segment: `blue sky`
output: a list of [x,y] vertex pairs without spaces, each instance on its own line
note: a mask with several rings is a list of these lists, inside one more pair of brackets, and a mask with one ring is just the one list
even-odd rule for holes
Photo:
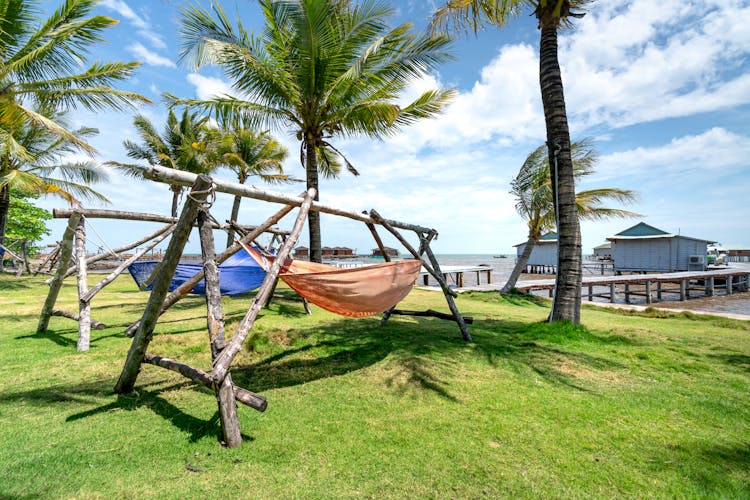
[[[641,221],[670,232],[717,241],[729,248],[750,248],[750,29],[750,2],[744,0],[633,0],[593,3],[574,31],[561,32],[559,52],[572,138],[593,137],[601,156],[596,170],[578,188],[615,187],[637,190],[640,200],[624,208],[643,214],[643,218],[582,223],[583,253],[588,254],[606,238]],[[544,141],[545,131],[538,82],[538,35],[533,17],[521,16],[505,30],[492,29],[457,39],[452,49],[457,59],[411,85],[409,96],[436,86],[456,88],[458,96],[441,117],[414,125],[382,143],[368,139],[338,139],[335,144],[362,174],[322,181],[320,197],[327,204],[358,211],[375,208],[385,217],[437,229],[440,235],[434,246],[436,253],[509,253],[526,238],[526,225],[516,213],[508,187],[527,154]],[[219,68],[190,69],[179,63],[179,10],[183,0],[103,0],[96,11],[120,20],[120,24],[104,33],[108,43],[98,48],[93,56],[102,60],[142,60],[135,77],[120,87],[142,93],[157,103],[137,110],[161,129],[167,114],[160,97],[164,91],[183,97],[201,97],[231,91]],[[121,141],[139,139],[132,126],[133,113],[92,113],[73,111],[75,124],[98,127],[101,133],[90,142],[99,150],[98,161],[128,161]],[[117,209],[168,214],[172,197],[167,186],[129,180],[113,172],[109,185],[99,187]],[[347,246],[367,254],[375,245],[363,224],[323,215],[323,245]],[[93,221],[94,229],[110,247],[122,245],[156,229],[142,223]],[[393,24],[411,21],[422,28],[438,2],[426,0],[390,1],[396,10]],[[229,14],[239,14],[250,29],[262,27],[255,1],[227,0],[221,3]],[[255,200],[244,200],[240,223],[259,223],[278,208]],[[287,130],[272,131],[292,152],[284,167],[290,175],[305,177],[297,156],[298,144]],[[212,212],[220,221],[229,217],[231,199],[221,195]],[[60,238],[65,224],[55,221],[48,243]],[[44,208],[65,206],[59,199],[42,200]],[[270,188],[297,195],[300,185]],[[188,251],[200,251],[196,235],[189,242]],[[92,232],[90,248],[102,244]],[[220,173],[216,175],[231,180],[231,173]],[[280,226],[291,227],[291,219]]]

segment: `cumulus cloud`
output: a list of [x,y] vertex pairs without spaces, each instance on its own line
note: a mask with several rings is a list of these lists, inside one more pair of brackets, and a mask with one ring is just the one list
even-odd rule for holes
[[147,64],[154,66],[162,66],[175,68],[176,64],[168,58],[161,56],[150,50],[140,43],[135,43],[126,49]]

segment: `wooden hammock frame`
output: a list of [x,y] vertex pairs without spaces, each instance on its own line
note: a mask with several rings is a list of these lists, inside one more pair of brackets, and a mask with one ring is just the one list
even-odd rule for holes
[[[95,295],[112,282],[133,263],[145,255],[174,232],[179,219],[156,214],[110,210],[88,209],[79,206],[71,209],[53,209],[53,218],[68,218],[68,224],[61,240],[37,270],[37,273],[49,264],[51,271],[56,262],[57,269],[53,277],[46,281],[50,288],[40,315],[37,332],[47,331],[51,316],[58,316],[72,319],[78,322],[77,351],[89,350],[91,328],[102,330],[107,326],[91,318],[91,302]],[[94,219],[125,220],[166,223],[156,231],[132,243],[91,256],[86,255],[86,219]],[[88,266],[111,256],[118,257],[120,253],[136,248],[145,244],[143,248],[124,261],[93,287],[88,288]],[[79,313],[54,309],[64,278],[77,274]],[[239,226],[233,221],[223,225],[211,220],[212,228],[226,229],[231,226],[245,234],[254,233],[256,238],[263,233],[272,233],[271,245],[278,240],[284,241],[290,232],[271,227],[276,223],[267,221],[260,226]],[[224,252],[218,263],[222,262],[241,249],[237,245],[233,252]],[[74,257],[75,264],[69,265]],[[190,293],[192,286],[185,293]]]
[[[218,406],[223,442],[228,447],[240,446],[242,442],[236,406],[236,400],[263,412],[268,404],[264,397],[233,385],[229,366],[241,349],[261,309],[268,301],[277,282],[282,263],[287,259],[298,239],[310,209],[365,222],[384,257],[389,260],[375,226],[380,225],[393,234],[439,283],[452,314],[389,310],[382,316],[382,326],[393,313],[427,315],[456,321],[464,340],[471,341],[466,319],[460,314],[453,298],[458,295],[448,287],[430,245],[438,232],[432,229],[382,218],[376,211],[360,213],[343,210],[315,202],[316,190],[310,189],[302,196],[297,197],[263,190],[254,187],[161,167],[152,167],[145,171],[145,178],[173,185],[191,186],[178,221],[172,228],[170,240],[161,264],[157,269],[151,293],[140,320],[130,326],[126,332],[134,337],[114,390],[117,394],[132,393],[143,362],[173,370],[194,381],[214,390]],[[246,314],[230,340],[226,341],[217,265],[241,248],[237,243],[219,255],[215,253],[208,196],[220,192],[285,205],[263,224],[240,239],[249,245],[267,228],[299,206],[297,217],[288,236],[277,252],[276,257]],[[188,293],[202,278],[206,284],[207,327],[212,356],[212,371],[208,373],[180,362],[147,353],[159,316]],[[192,228],[197,223],[199,230],[204,269],[168,295],[168,287]],[[60,248],[70,245],[82,214],[80,210],[73,210]],[[411,246],[400,233],[399,229],[414,231],[421,242],[418,250]],[[69,261],[64,261],[65,254],[63,250],[60,265],[52,284],[61,283]],[[45,329],[52,308],[46,302],[38,329]],[[84,252],[76,261],[86,264]]]

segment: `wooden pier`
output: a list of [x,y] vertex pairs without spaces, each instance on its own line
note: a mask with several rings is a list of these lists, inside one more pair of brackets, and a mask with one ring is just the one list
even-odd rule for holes
[[[452,284],[459,288],[464,288],[464,275],[467,273],[476,273],[476,281],[477,285],[482,285],[481,277],[486,276],[486,281],[485,285],[492,285],[491,277],[492,269],[490,265],[481,265],[479,266],[440,266],[444,279],[449,285]],[[430,274],[423,268],[420,274],[421,282],[423,286],[430,286]]]
[[[611,304],[616,302],[618,294],[622,296],[626,304],[631,303],[632,297],[643,297],[646,304],[662,301],[666,296],[677,296],[681,302],[697,296],[715,296],[721,291],[728,295],[741,291],[748,291],[750,286],[750,269],[723,269],[698,272],[679,272],[675,273],[604,276],[599,277],[593,276],[584,277],[582,281],[582,295],[592,302],[595,297],[608,299]],[[518,290],[529,293],[548,289],[550,298],[554,295],[555,279],[532,280],[519,281],[516,286]],[[484,291],[499,290],[499,286],[480,285],[466,288],[457,291],[467,291],[471,290]]]

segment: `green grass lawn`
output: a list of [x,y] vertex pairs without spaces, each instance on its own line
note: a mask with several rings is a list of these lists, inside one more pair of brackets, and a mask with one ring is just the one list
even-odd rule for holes
[[[550,307],[544,300],[473,293],[461,295],[457,302],[463,314],[474,317],[472,344],[463,342],[456,324],[432,318],[394,317],[382,328],[377,318],[345,319],[315,308],[309,317],[292,297],[277,300],[261,314],[233,368],[234,382],[269,398],[268,410],[261,414],[241,405],[238,410],[245,443],[238,449],[222,448],[214,394],[167,370],[144,364],[134,393],[120,396],[112,392],[130,344],[121,331],[140,316],[148,295],[138,291],[128,276],[121,277],[95,298],[91,316],[109,326],[93,333],[91,351],[76,353],[77,323],[55,316],[48,332],[34,333],[46,291],[42,277],[17,279],[7,274],[0,281],[0,498],[236,497],[429,497],[452,498],[496,497],[750,497],[750,322],[668,313],[627,314],[584,307],[582,328],[542,323]],[[162,316],[149,351],[208,369],[210,365],[203,297],[189,297]],[[402,307],[448,311],[442,294],[415,289]],[[251,295],[225,299],[225,314],[230,333],[251,302]],[[63,287],[57,307],[77,311],[76,284],[71,278]]]

